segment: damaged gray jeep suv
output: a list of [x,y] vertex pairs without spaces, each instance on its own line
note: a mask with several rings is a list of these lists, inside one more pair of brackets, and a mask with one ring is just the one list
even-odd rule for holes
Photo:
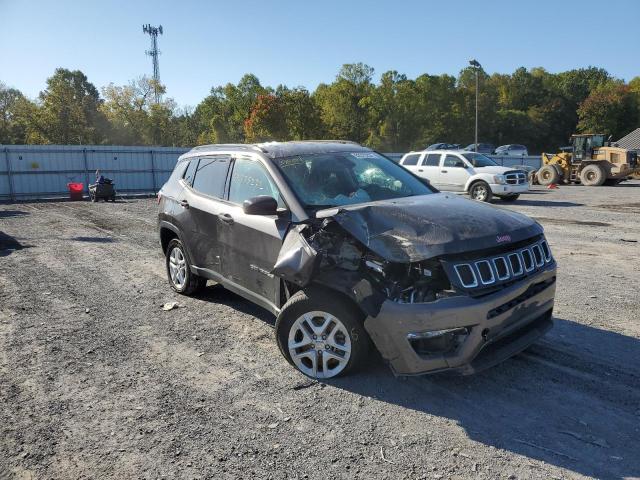
[[380,154],[351,142],[316,141],[235,145],[198,146],[180,157],[173,173],[159,193],[159,232],[170,285],[177,292],[189,295],[202,288],[209,279],[276,314],[276,341],[284,357],[304,374],[316,378],[327,378],[350,372],[367,363],[374,345],[398,376],[452,370],[469,374],[493,365],[525,349],[551,328],[557,266],[539,224],[526,216],[435,190],[427,183]]

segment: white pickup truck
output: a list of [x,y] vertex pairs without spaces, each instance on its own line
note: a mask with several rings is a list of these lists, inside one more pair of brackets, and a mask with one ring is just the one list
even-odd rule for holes
[[507,202],[514,201],[519,197],[520,193],[528,191],[529,187],[526,171],[501,166],[485,155],[468,151],[434,150],[430,151],[412,152],[405,154],[399,163],[404,167],[420,177],[427,179],[433,186],[442,191],[468,193],[472,199],[489,202],[494,195]]

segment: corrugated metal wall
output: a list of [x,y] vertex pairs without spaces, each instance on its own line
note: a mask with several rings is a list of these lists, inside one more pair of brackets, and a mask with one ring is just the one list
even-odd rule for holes
[[156,147],[84,146],[32,145],[0,146],[0,199],[28,199],[67,196],[67,182],[81,182],[86,186],[95,180],[95,172],[98,168],[103,175],[114,180],[118,193],[155,193],[170,175],[178,157],[190,149],[184,148]]
[[[68,196],[67,184],[71,182],[84,183],[86,192],[87,185],[95,180],[95,172],[98,168],[103,175],[114,180],[117,191],[121,194],[146,193],[155,193],[169,177],[179,156],[189,150],[188,148],[158,147],[41,145],[0,145],[0,199],[10,200],[51,198]],[[541,163],[540,157],[506,157],[492,156],[497,163],[507,166],[511,166],[524,164],[539,168]],[[386,155],[398,162],[403,153],[390,153]]]

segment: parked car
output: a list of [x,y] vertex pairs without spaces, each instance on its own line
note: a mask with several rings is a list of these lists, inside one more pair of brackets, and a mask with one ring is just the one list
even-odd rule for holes
[[462,146],[459,144],[441,143],[438,143],[430,145],[424,150],[456,150],[460,148]]
[[[493,154],[495,150],[495,146],[493,144],[487,143],[478,143],[477,153],[489,154]],[[464,148],[464,150],[469,151],[476,151],[475,146],[477,144],[473,143],[475,144],[471,144]]]
[[506,145],[500,146],[495,149],[495,155],[512,156],[528,156],[528,151],[526,147],[522,145],[515,144]]
[[473,199],[481,201],[489,202],[494,195],[507,202],[514,201],[519,197],[520,193],[525,192],[529,189],[526,173],[521,170],[500,166],[487,156],[472,151],[437,151],[412,152],[404,155],[399,164],[417,175],[428,180],[438,190],[466,193]]
[[[170,285],[178,294],[193,295],[210,279],[276,315],[275,339],[284,357],[296,368],[312,378],[327,378],[351,372],[371,361],[370,346],[374,345],[396,374],[405,375],[451,370],[470,374],[493,365],[525,349],[551,328],[555,289],[556,265],[539,223],[523,215],[440,192],[396,163],[367,148],[349,142],[331,141],[198,146],[180,157],[171,176],[159,192],[159,237]],[[258,358],[268,369],[274,359]]]

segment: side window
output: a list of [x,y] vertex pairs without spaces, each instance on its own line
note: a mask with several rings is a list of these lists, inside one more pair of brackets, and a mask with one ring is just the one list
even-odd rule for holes
[[219,198],[223,197],[225,182],[229,166],[229,157],[221,156],[215,157],[205,157],[201,158],[198,164],[193,182],[193,188],[197,191],[204,194]]
[[464,163],[461,159],[454,155],[446,155],[443,166],[445,167],[460,168],[464,167]]
[[423,166],[435,166],[435,167],[439,166],[440,158],[441,154],[427,154],[423,162]]
[[198,163],[198,158],[194,158],[190,160],[188,165],[184,173],[183,178],[185,182],[189,185],[193,185],[193,180],[196,167]]
[[412,166],[417,165],[420,154],[410,154],[412,155],[407,155],[402,163],[402,165],[407,166]]
[[250,198],[262,195],[267,195],[272,197],[278,201],[279,208],[284,205],[277,188],[264,167],[259,162],[243,158],[235,159],[233,168],[229,191],[229,201],[239,204]]

